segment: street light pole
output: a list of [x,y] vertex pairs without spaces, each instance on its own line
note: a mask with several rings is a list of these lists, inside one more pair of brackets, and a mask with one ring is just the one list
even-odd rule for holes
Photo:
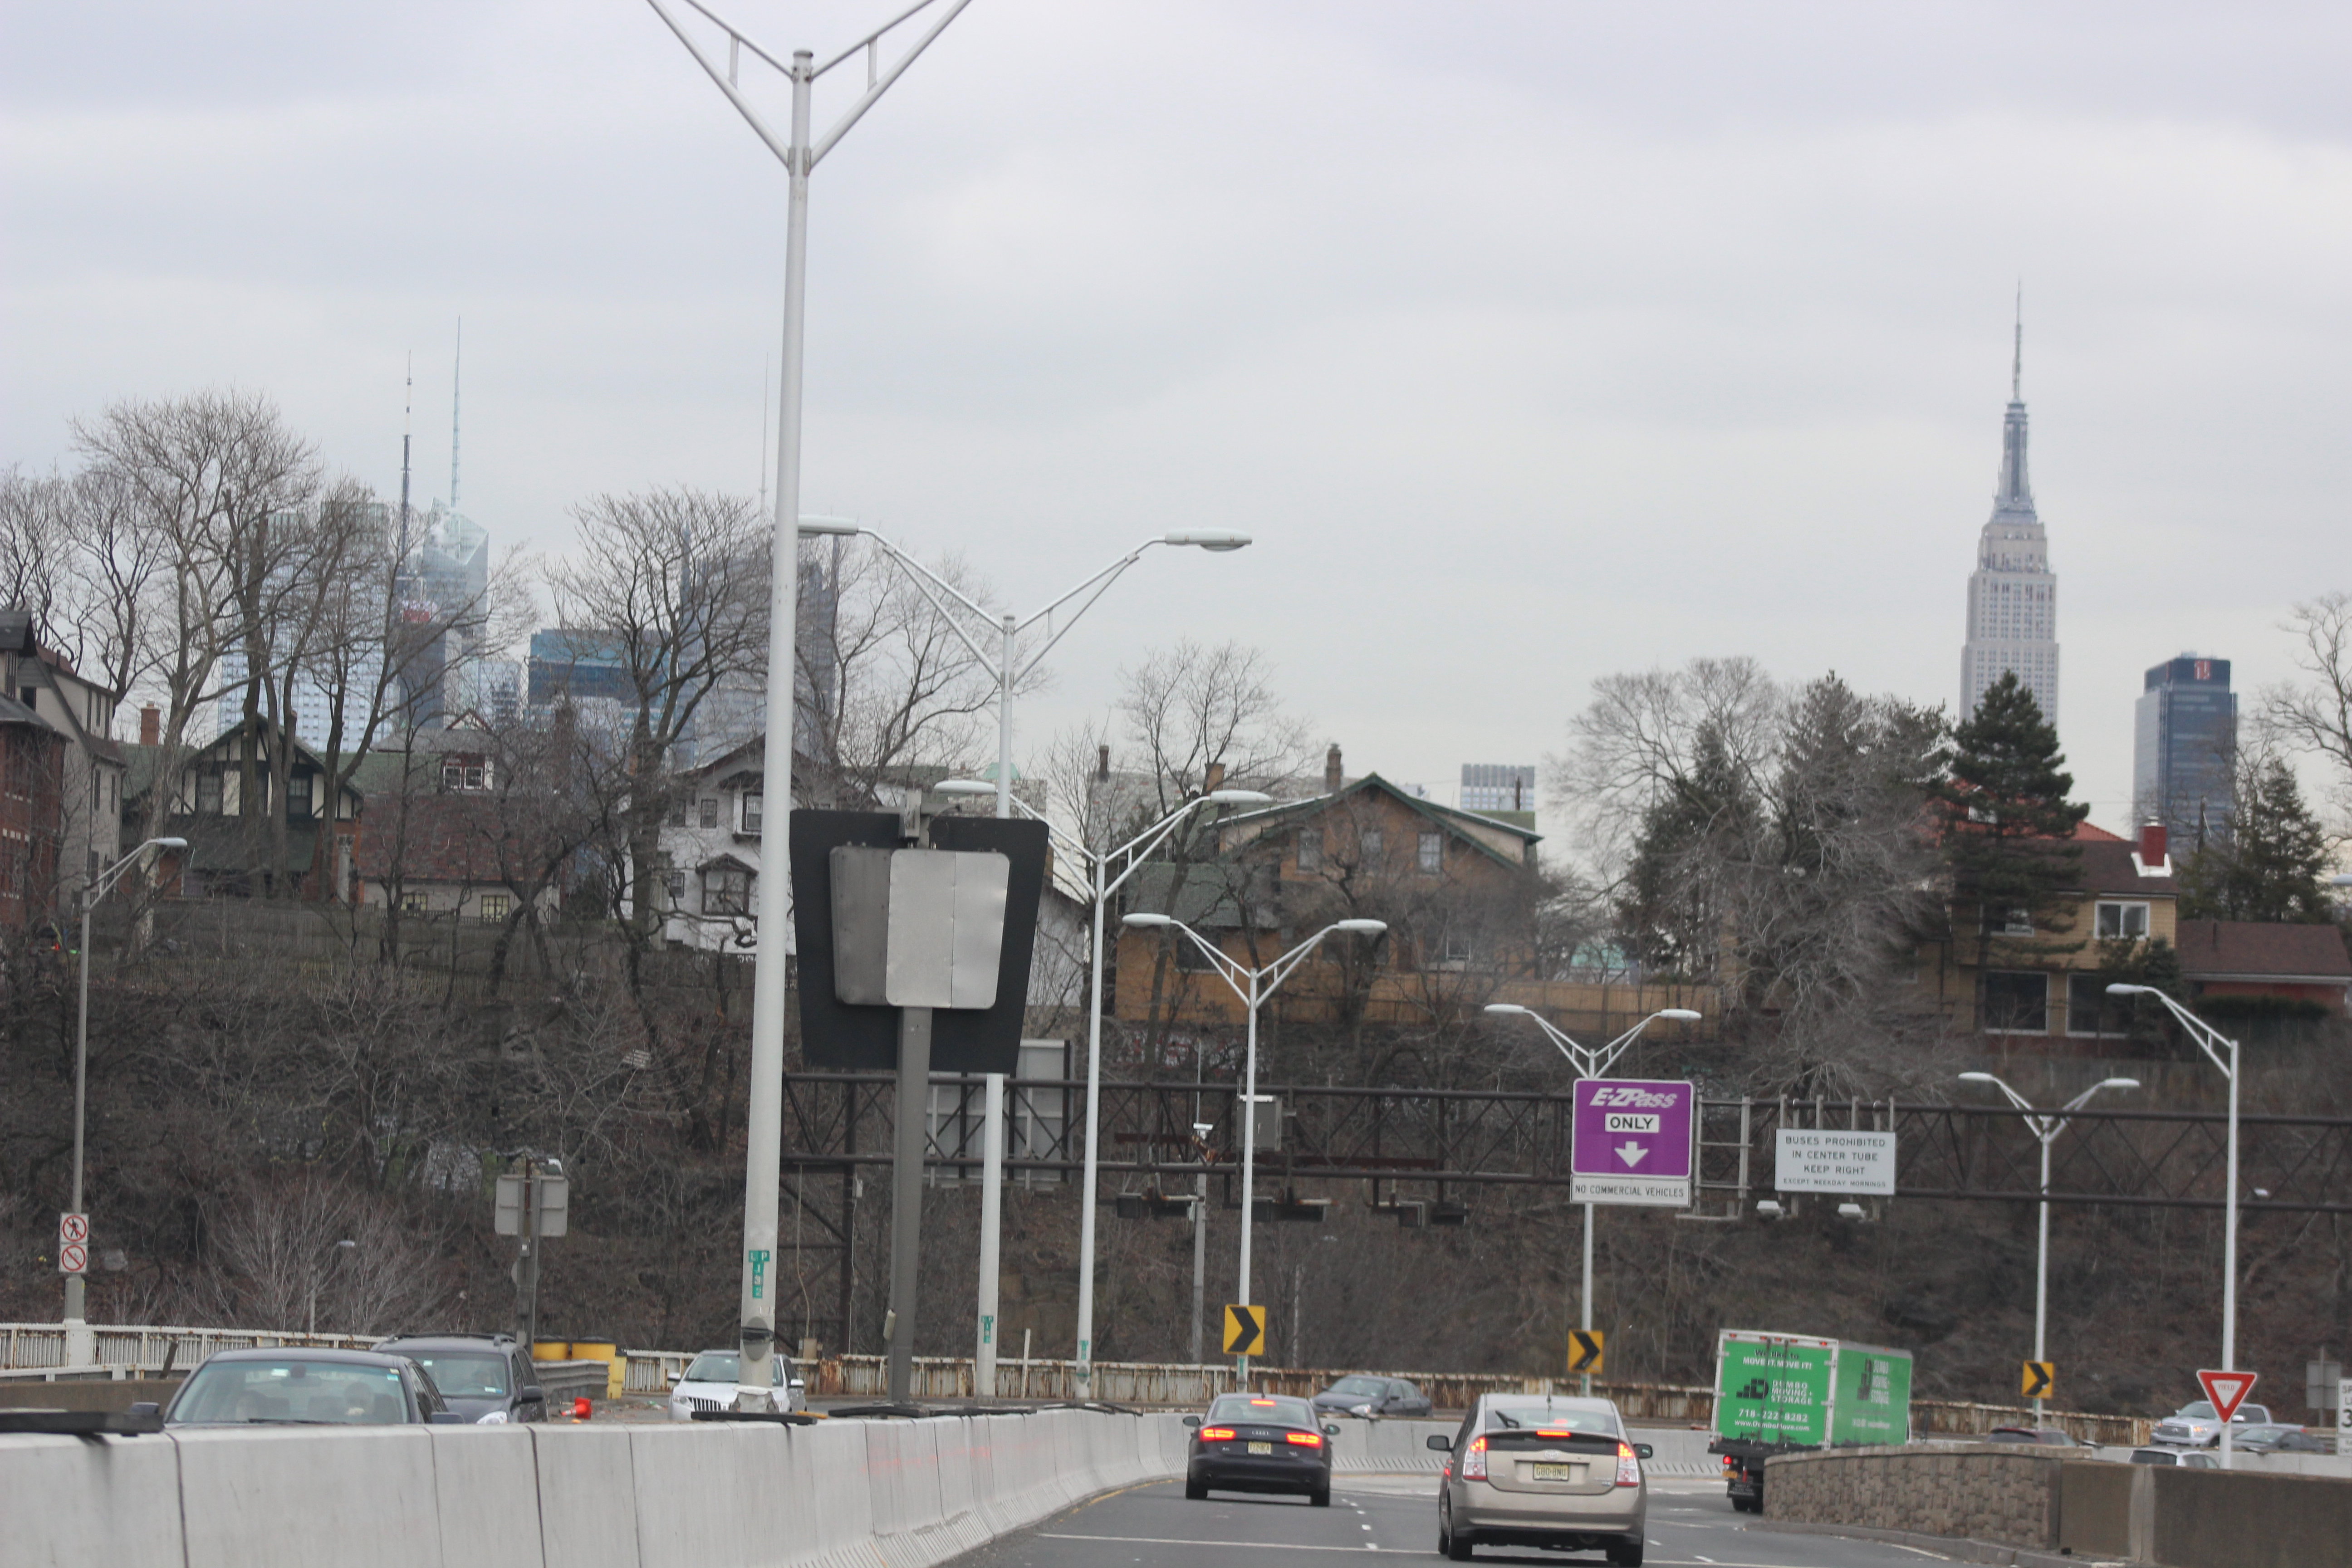
[[[2046,1337],[2051,1168],[2053,1142],[2069,1124],[2069,1118],[2105,1089],[2126,1089],[2140,1088],[2139,1080],[2126,1078],[2113,1078],[2101,1080],[2070,1100],[2056,1113],[2038,1112],[2029,1101],[2004,1080],[1990,1073],[1972,1071],[1958,1074],[1960,1081],[1994,1085],[2024,1116],[2024,1123],[2041,1143],[2041,1159],[2036,1300],[2033,1360],[2038,1363],[2047,1360]],[[2046,1401],[2041,1395],[2033,1399],[2035,1426],[2042,1425]]]
[[[815,165],[960,13],[970,0],[922,0],[820,67],[809,50],[794,51],[788,65],[759,47],[698,0],[684,3],[727,35],[725,68],[705,52],[664,0],[647,2],[787,170],[789,185],[774,514],[772,533],[762,791],[775,799],[776,853],[758,880],[757,916],[765,938],[755,950],[743,1255],[740,1279],[738,1410],[767,1409],[775,1331],[772,1289],[780,1202],[783,1038],[787,999],[785,939],[790,915],[787,851],[796,694],[796,628],[808,182]],[[823,137],[812,140],[811,99],[816,79],[862,52],[869,78],[864,93]],[[738,89],[741,58],[745,51],[786,77],[792,87],[789,138],[780,139]],[[879,46],[885,35],[936,4],[944,9],[926,33],[887,71],[880,68]]]
[[[1584,1047],[1531,1009],[1517,1004],[1489,1004],[1483,1010],[1490,1015],[1524,1016],[1533,1021],[1570,1063],[1575,1079],[1597,1078],[1606,1073],[1652,1021],[1660,1018],[1696,1022],[1703,1016],[1694,1010],[1678,1008],[1658,1009],[1608,1043],[1597,1047]],[[1592,1327],[1595,1204],[1583,1204],[1582,1252],[1580,1299],[1580,1328],[1589,1331]],[[1591,1397],[1592,1379],[1589,1373],[1580,1376],[1580,1395]]]
[[[2229,1085],[2222,1334],[2222,1371],[2234,1371],[2236,1328],[2237,1253],[2240,1197],[2240,1046],[2237,1040],[2223,1036],[2166,993],[2153,986],[2117,983],[2105,987],[2109,995],[2151,995],[2170,1011],[2213,1063],[2225,1073]],[[2231,1468],[2232,1444],[2230,1422],[2221,1420],[2219,1447],[2221,1468]],[[2228,1061],[2221,1059],[2221,1047],[2227,1047]]]
[[[1092,903],[1089,972],[1088,1049],[1080,1221],[1081,1225],[1075,1390],[1081,1402],[1091,1397],[1091,1353],[1094,1339],[1094,1262],[1097,1237],[1096,1193],[1098,1182],[1105,927],[1108,900],[1194,811],[1202,806],[1269,805],[1272,797],[1259,791],[1225,788],[1190,799],[1160,821],[1114,849],[1097,851],[1046,819],[1049,833],[1087,866]],[[935,786],[942,795],[972,796],[993,793],[991,785],[978,781],[949,779]],[[1015,798],[1013,807],[1033,816],[1040,816]],[[1122,868],[1113,876],[1113,864]]]
[[[73,1147],[69,1213],[85,1214],[84,1204],[89,1005],[92,910],[127,868],[152,849],[185,850],[186,839],[174,837],[147,839],[83,888],[80,895]],[[70,1339],[86,1321],[85,1277],[79,1273],[66,1275],[63,1317]],[[68,1364],[84,1364],[96,1359],[94,1342],[86,1360],[78,1363],[68,1347]]]
[[[1260,1007],[1307,956],[1335,931],[1377,936],[1388,929],[1386,921],[1350,918],[1331,923],[1269,963],[1253,968],[1240,963],[1185,923],[1166,914],[1135,913],[1124,917],[1127,926],[1176,931],[1199,949],[1247,1009],[1246,1049],[1243,1101],[1243,1188],[1237,1290],[1241,1306],[1252,1304],[1252,1243],[1255,1217],[1254,1203],[1255,1126],[1256,1105],[1257,1021]],[[1237,1357],[1236,1388],[1246,1387],[1249,1356]]]

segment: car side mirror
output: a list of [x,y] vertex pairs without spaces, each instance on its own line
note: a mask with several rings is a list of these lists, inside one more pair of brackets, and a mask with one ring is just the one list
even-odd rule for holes
[[1327,1424],[1322,1426],[1323,1433],[1328,1436],[1336,1437],[1340,1435],[1340,1428],[1335,1424]]
[[1643,1460],[1648,1460],[1652,1458],[1654,1454],[1654,1446],[1644,1443],[1638,1443],[1633,1445],[1637,1457]]
[[156,1402],[135,1402],[129,1406],[129,1413],[132,1415],[160,1415],[160,1404]]
[[1182,1425],[1189,1428],[1198,1428],[1202,1424],[1202,1416],[1187,1415],[1182,1419]]
[[435,1425],[453,1424],[457,1425],[470,1424],[470,1418],[463,1414],[453,1411],[435,1411],[428,1415],[428,1423]]
[[1425,1447],[1432,1450],[1450,1453],[1453,1448],[1453,1439],[1446,1435],[1435,1434],[1428,1436],[1425,1440]]
[[525,1403],[544,1403],[544,1394],[542,1386],[534,1384],[523,1385],[519,1392],[519,1398]]

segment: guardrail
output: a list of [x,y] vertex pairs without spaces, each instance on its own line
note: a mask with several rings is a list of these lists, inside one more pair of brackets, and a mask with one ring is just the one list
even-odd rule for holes
[[[215,1351],[275,1346],[364,1349],[382,1342],[379,1336],[167,1326],[96,1326],[97,1366],[66,1367],[66,1330],[62,1324],[0,1324],[0,1377],[50,1374],[79,1377],[153,1375],[170,1364],[183,1372]],[[1195,1407],[1235,1387],[1232,1365],[1096,1362],[1090,1399],[1139,1406]],[[1713,1392],[1703,1386],[1601,1382],[1594,1392],[1617,1403],[1628,1421],[1647,1425],[1705,1426],[1713,1423]],[[1439,1410],[1465,1410],[1479,1394],[1569,1393],[1577,1385],[1572,1378],[1374,1371],[1371,1375],[1402,1378],[1417,1385]],[[1911,1421],[1916,1436],[1967,1436],[2033,1422],[2032,1408],[1954,1401],[1914,1400]],[[1010,1358],[999,1360],[994,1398],[1018,1400],[1074,1400],[1079,1397],[1074,1361]],[[800,1364],[810,1396],[880,1397],[887,1394],[887,1362],[880,1356],[844,1355]],[[2102,1446],[2136,1447],[2149,1442],[2157,1418],[2051,1410],[2042,1422]],[[694,1358],[695,1352],[624,1349],[624,1394],[664,1394]],[[919,1399],[975,1398],[971,1358],[917,1357],[912,1394]],[[1360,1369],[1302,1369],[1257,1366],[1249,1379],[1253,1390],[1305,1397]]]

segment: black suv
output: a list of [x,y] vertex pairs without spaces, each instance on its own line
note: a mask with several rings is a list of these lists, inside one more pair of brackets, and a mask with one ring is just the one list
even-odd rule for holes
[[546,1400],[532,1362],[512,1334],[453,1334],[404,1335],[380,1342],[377,1352],[409,1358],[426,1371],[449,1409],[479,1425],[546,1420]]

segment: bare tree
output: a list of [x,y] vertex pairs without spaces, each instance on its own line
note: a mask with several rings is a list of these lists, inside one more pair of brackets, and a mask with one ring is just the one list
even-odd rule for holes
[[2283,683],[2263,690],[2261,710],[2263,728],[2288,746],[2318,754],[2327,763],[2339,836],[2352,837],[2352,593],[2332,592],[2296,605],[2284,628],[2296,639],[2295,662],[2309,679],[2302,683]]

